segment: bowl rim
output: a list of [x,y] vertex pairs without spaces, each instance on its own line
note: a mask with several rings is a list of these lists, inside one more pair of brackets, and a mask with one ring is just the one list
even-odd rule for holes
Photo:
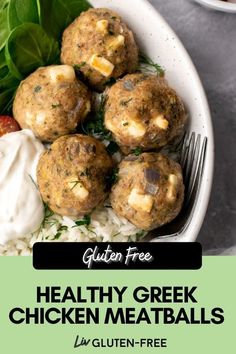
[[236,3],[232,3],[226,2],[219,0],[195,0],[196,2],[205,6],[211,9],[220,11],[232,13],[236,13]]

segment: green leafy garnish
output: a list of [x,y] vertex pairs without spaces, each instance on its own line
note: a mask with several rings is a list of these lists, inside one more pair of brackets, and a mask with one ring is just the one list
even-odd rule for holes
[[67,231],[68,229],[68,227],[66,226],[60,225],[58,229],[57,230],[56,236],[55,234],[52,240],[56,240],[60,238],[62,235],[63,231]]
[[110,132],[105,128],[104,123],[104,114],[105,102],[105,98],[102,94],[100,105],[98,110],[92,119],[86,121],[86,122],[82,124],[82,130],[86,133],[84,134],[90,135],[102,140],[108,140],[108,141],[112,140],[112,136]]
[[40,21],[41,26],[45,29],[48,34],[58,40],[60,40],[62,33],[67,26],[72,23],[74,19],[78,17],[82,11],[88,10],[91,6],[87,0],[37,0],[39,5]]
[[139,156],[142,152],[142,148],[138,147],[137,147],[134,149],[130,151],[136,156]]
[[44,219],[42,223],[42,227],[46,227],[44,226],[49,223],[49,219],[54,215],[54,213],[50,208],[47,203],[44,203]]
[[145,68],[150,70],[150,68],[152,72],[154,70],[159,75],[157,76],[163,77],[165,73],[165,70],[158,64],[154,62],[153,61],[152,59],[145,55],[146,54],[141,53],[139,57],[140,64],[144,66],[145,66]]
[[72,227],[86,226],[89,226],[91,222],[91,216],[89,215],[85,215],[83,218],[83,219],[75,221],[75,226]]
[[145,231],[141,231],[137,233],[135,234],[137,235],[135,235],[138,241],[139,240],[141,239],[145,236],[146,232]]
[[[91,6],[87,0],[0,0],[0,114],[11,114],[15,92],[21,81],[38,68],[54,64],[60,64],[60,55],[61,37],[62,33],[69,24],[84,11],[88,10]],[[36,86],[35,94],[41,90]],[[80,68],[84,63],[79,64]]]
[[111,86],[116,83],[117,80],[113,77],[112,77],[106,81],[105,85],[107,86]]
[[39,67],[49,65],[57,62],[60,53],[58,43],[53,38],[48,35],[40,25],[32,23],[24,23],[13,30],[7,40],[5,51],[5,56],[8,67],[13,76],[21,80],[37,69]]
[[76,71],[79,71],[82,67],[86,65],[86,62],[81,62],[83,63],[73,65],[73,66]]

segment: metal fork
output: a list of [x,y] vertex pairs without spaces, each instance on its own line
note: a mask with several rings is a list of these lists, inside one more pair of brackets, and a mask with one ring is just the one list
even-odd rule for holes
[[180,146],[180,157],[179,162],[182,168],[185,187],[185,200],[181,212],[175,220],[164,226],[150,232],[148,234],[144,239],[140,240],[141,242],[150,240],[156,237],[160,238],[173,237],[179,236],[181,234],[186,230],[191,221],[196,204],[202,180],[207,146],[207,137],[201,138],[200,134],[196,135],[193,131],[191,134],[185,134]]

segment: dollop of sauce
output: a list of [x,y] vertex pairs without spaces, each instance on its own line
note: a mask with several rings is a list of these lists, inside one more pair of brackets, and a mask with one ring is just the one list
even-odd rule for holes
[[45,149],[42,143],[36,139],[33,133],[29,130],[23,130],[21,131],[7,134],[0,138],[0,244],[4,244],[13,239],[17,239],[35,231],[40,227],[44,217],[44,206],[38,189],[36,183],[36,170],[39,158],[41,154]]

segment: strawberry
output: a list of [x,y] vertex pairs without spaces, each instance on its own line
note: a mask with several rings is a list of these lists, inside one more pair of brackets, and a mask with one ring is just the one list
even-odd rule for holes
[[16,120],[13,118],[9,116],[4,116],[0,115],[0,137],[8,133],[17,131],[21,130],[21,129]]

